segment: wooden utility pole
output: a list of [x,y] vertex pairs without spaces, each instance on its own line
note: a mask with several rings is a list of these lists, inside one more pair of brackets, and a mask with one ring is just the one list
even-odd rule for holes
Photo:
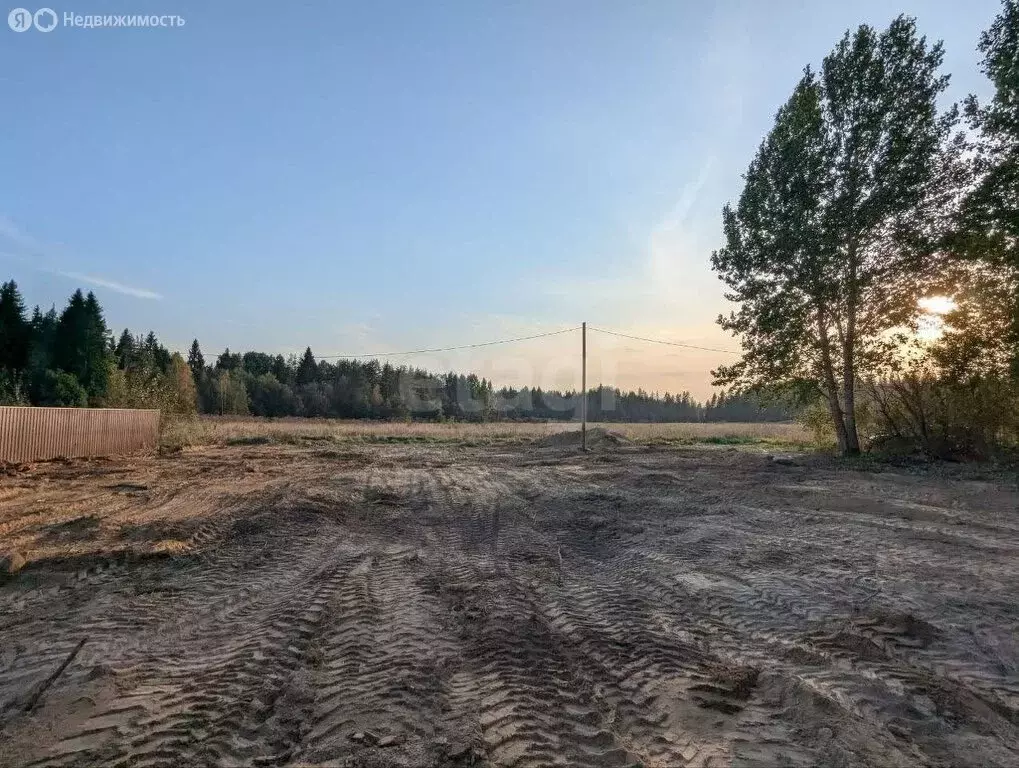
[[586,451],[587,402],[586,371],[586,321],[582,323],[582,380],[581,403],[582,429],[582,450]]

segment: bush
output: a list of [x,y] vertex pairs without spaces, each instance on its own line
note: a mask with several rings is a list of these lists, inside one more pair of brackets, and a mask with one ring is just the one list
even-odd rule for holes
[[872,448],[901,452],[912,450],[940,459],[987,459],[1019,447],[1019,383],[1006,378],[986,377],[956,383],[923,372],[865,383],[863,392],[874,414],[877,431],[870,441]]
[[820,447],[826,449],[835,447],[837,442],[832,418],[826,403],[822,401],[815,401],[802,409],[797,420],[811,433],[814,442]]
[[25,406],[29,405],[29,401],[27,393],[24,388],[22,377],[7,371],[0,370],[0,405],[15,406]]
[[66,372],[47,369],[35,381],[33,401],[38,405],[56,407],[86,407],[88,403],[88,394],[75,376]]

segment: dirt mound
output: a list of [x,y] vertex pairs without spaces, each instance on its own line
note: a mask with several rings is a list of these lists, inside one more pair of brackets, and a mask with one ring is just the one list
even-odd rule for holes
[[[598,427],[587,431],[587,445],[589,449],[605,448],[625,445],[629,445],[631,441],[619,432]],[[582,435],[580,430],[569,430],[552,434],[536,440],[534,445],[538,447],[573,448],[579,449],[582,445]]]

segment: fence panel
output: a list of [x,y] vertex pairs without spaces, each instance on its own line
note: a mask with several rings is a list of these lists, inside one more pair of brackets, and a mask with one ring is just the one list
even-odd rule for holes
[[160,410],[80,408],[15,407],[0,406],[0,461],[16,462],[65,457],[103,456],[154,450],[158,443]]

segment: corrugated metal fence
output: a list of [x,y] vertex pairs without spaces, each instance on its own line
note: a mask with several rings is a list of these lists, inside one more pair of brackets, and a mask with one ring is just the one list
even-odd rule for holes
[[0,461],[18,462],[63,457],[106,456],[155,449],[158,443],[160,415],[159,410],[28,407],[0,407]]

